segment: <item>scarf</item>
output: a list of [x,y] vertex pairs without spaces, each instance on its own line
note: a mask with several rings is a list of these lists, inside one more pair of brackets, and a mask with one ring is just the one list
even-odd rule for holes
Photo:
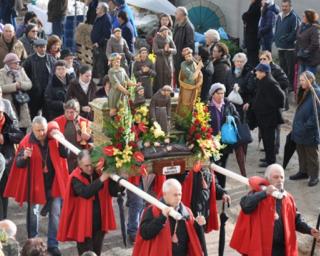
[[6,120],[5,115],[3,114],[1,119],[0,120],[0,132],[1,134]]
[[79,83],[81,87],[85,94],[87,94],[89,89],[90,82],[86,83],[85,83],[79,79]]
[[11,69],[6,63],[4,67],[4,68],[8,77],[12,76],[10,77],[12,77],[12,81],[15,82],[18,80],[21,80],[19,79],[20,77],[20,70],[22,69],[18,68],[20,69]]
[[217,103],[212,97],[212,105],[216,107],[216,109],[220,111],[221,113],[223,105],[225,105],[224,99],[220,102],[222,103]]

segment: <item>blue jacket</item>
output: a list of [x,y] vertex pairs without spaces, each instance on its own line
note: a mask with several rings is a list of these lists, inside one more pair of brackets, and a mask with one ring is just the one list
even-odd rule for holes
[[294,49],[295,47],[296,34],[300,23],[300,19],[296,13],[292,10],[287,16],[283,17],[283,13],[280,13],[277,19],[276,24],[274,39],[276,46],[277,47],[283,49]]
[[[308,92],[304,100],[298,105],[293,122],[292,129],[292,139],[295,143],[303,145],[314,146],[320,143],[317,124],[316,123],[316,117],[314,109],[314,105],[311,92]],[[316,85],[314,85],[314,88],[319,98],[320,96],[320,88]],[[320,107],[317,103],[318,117],[320,112]]]
[[106,44],[107,39],[109,39],[111,35],[111,28],[112,30],[111,20],[110,16],[107,14],[102,15],[104,16],[98,17],[97,17],[93,25],[93,27],[91,33],[91,40],[93,44],[97,42],[99,46],[102,46]]
[[258,37],[260,38],[269,39],[273,39],[273,29],[275,25],[276,20],[276,16],[279,12],[279,9],[277,5],[273,4],[273,5],[268,6],[265,11],[263,11],[259,22],[258,33]]
[[130,52],[133,53],[134,51],[134,30],[132,25],[129,20],[127,23],[121,25],[120,27],[122,32],[122,36],[126,41],[128,45]]
[[136,25],[135,25],[133,13],[130,7],[126,4],[126,3],[118,7],[118,9],[114,14],[112,17],[112,28],[114,29],[120,27],[119,20],[118,22],[117,16],[120,11],[123,11],[127,13],[127,15],[128,19],[132,26],[134,31],[134,37],[137,38],[138,36]]

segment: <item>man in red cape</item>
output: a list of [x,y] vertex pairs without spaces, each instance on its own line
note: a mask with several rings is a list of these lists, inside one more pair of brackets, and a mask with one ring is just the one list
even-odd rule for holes
[[[66,161],[67,153],[64,147],[60,146],[56,140],[50,138],[51,130],[60,130],[56,123],[51,123],[48,125],[46,119],[40,116],[36,116],[33,120],[32,125],[32,132],[26,135],[20,143],[10,173],[4,194],[7,197],[12,197],[22,206],[23,202],[28,202],[31,206],[30,215],[27,219],[27,226],[29,239],[38,235],[39,204],[46,205],[40,213],[45,216],[49,211],[48,240],[48,251],[54,256],[61,255],[56,238],[61,206],[61,200],[64,196],[66,184],[68,176],[67,162]],[[30,197],[28,200],[28,186],[30,190]]]
[[[143,215],[137,235],[135,245],[134,244],[133,256],[186,256],[201,256],[205,254],[203,249],[206,245],[200,242],[199,237],[199,233],[200,225],[204,225],[205,221],[203,216],[194,219],[193,215],[190,209],[181,203],[182,190],[181,185],[176,179],[167,179],[163,185],[163,202],[169,206],[162,211],[153,206],[146,208]],[[174,209],[180,213],[183,218],[180,220],[176,220],[169,216],[170,209]]]
[[109,184],[108,179],[109,175],[105,172],[99,176],[92,167],[89,151],[85,150],[78,155],[78,162],[79,166],[73,171],[69,177],[66,190],[59,227],[58,236],[58,241],[76,241],[79,255],[81,255],[86,251],[93,251],[98,255],[100,255],[104,236],[109,230],[114,230],[116,227],[112,203],[112,199],[109,193]]
[[219,228],[218,214],[216,200],[222,199],[225,203],[226,202],[230,203],[231,200],[229,195],[227,193],[216,181],[214,173],[208,169],[204,168],[200,165],[195,165],[191,171],[188,174],[182,185],[182,202],[188,207],[190,207],[194,215],[198,215],[199,213],[206,218],[205,232],[208,233]]
[[[242,198],[240,204],[242,209],[238,218],[236,225],[230,244],[231,247],[237,250],[240,254],[251,256],[298,256],[298,252],[296,231],[306,234],[309,234],[319,239],[319,231],[308,226],[301,218],[301,216],[297,211],[293,196],[284,190],[284,171],[281,165],[273,164],[266,169],[265,179],[258,177],[251,177],[249,181],[252,191],[246,196]],[[283,191],[281,199],[277,199],[271,195],[275,191]],[[266,190],[262,191],[260,185],[266,186]]]
[[[59,116],[55,120],[58,124],[62,133],[68,141],[77,147],[81,149],[89,149],[89,143],[93,141],[90,132],[90,122],[88,119],[84,118],[79,115],[80,111],[80,106],[79,102],[75,99],[71,99],[64,104],[64,115]],[[77,157],[74,153],[70,153],[67,160],[68,162],[68,168],[70,172],[74,170],[77,166]]]

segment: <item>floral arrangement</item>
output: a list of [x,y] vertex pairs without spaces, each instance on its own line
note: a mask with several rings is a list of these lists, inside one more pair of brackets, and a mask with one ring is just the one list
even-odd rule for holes
[[109,120],[106,124],[105,135],[110,138],[110,141],[104,145],[99,147],[95,147],[92,153],[92,158],[98,169],[104,169],[112,173],[125,173],[129,175],[145,174],[147,173],[146,166],[143,164],[144,160],[144,155],[139,149],[138,144],[136,141],[138,135],[136,126],[143,131],[144,127],[143,123],[136,125],[134,123],[134,118],[129,107],[128,101],[124,101],[117,114],[114,118]]
[[213,130],[210,126],[210,116],[208,108],[205,104],[197,100],[192,115],[191,122],[190,126],[188,130],[187,141],[189,148],[193,150],[198,160],[207,160],[212,157],[216,160],[219,160],[221,156],[220,151],[224,146],[220,142],[221,139],[219,135],[214,137],[212,134]]

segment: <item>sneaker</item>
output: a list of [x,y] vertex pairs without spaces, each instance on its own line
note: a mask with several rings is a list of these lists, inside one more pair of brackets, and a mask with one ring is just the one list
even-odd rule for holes
[[308,179],[308,175],[305,173],[300,172],[296,173],[296,174],[289,177],[290,180],[297,180]]
[[308,183],[308,186],[311,187],[316,186],[319,182],[319,178],[314,178],[310,177],[310,179]]
[[62,256],[62,255],[58,247],[48,247],[47,252],[48,250],[49,255],[54,256]]

